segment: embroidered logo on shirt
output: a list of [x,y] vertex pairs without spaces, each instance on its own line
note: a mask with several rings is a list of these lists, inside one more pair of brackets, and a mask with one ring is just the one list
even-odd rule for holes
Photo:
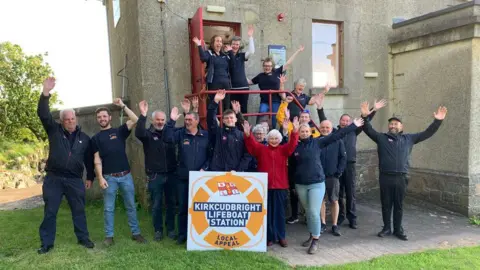
[[190,143],[191,142],[187,139],[184,139],[183,145],[184,144],[185,145],[189,145]]
[[153,138],[155,141],[159,139],[158,138],[157,136],[153,136]]
[[111,133],[113,134],[109,134],[110,140],[117,139],[117,137],[115,133]]
[[82,143],[81,139],[79,142],[80,143]]
[[295,151],[294,156],[299,156],[299,154],[300,153],[296,152]]
[[226,138],[228,137],[224,136],[223,135],[222,140],[226,141],[228,139]]
[[389,143],[390,142],[392,142],[394,141],[390,138],[388,138]]

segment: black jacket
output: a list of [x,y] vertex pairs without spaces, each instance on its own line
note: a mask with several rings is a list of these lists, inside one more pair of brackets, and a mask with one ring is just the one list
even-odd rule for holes
[[293,173],[293,178],[296,184],[307,185],[324,182],[325,180],[325,176],[321,160],[321,149],[334,142],[339,140],[348,133],[354,131],[357,127],[352,123],[351,125],[337,132],[325,137],[312,138],[312,137],[300,141],[294,153],[289,159],[289,166]]
[[[346,152],[343,140],[338,140],[328,145],[321,150],[321,158],[322,166],[324,170],[325,177],[334,177],[339,178],[345,170],[347,162],[346,157]],[[327,138],[328,136],[324,137],[319,138]],[[332,134],[328,135],[331,136]]]
[[87,180],[94,180],[93,160],[93,156],[90,137],[81,131],[80,127],[77,126],[74,141],[72,147],[67,137],[66,132],[62,126],[62,125],[54,121],[49,108],[49,100],[50,96],[47,97],[41,94],[38,105],[37,113],[48,136],[49,144],[49,155],[46,166],[46,171],[60,177],[73,178],[83,178],[84,166],[85,166],[87,173]]
[[413,145],[423,141],[433,136],[440,126],[443,120],[436,120],[423,132],[412,134],[407,134],[401,133],[397,134],[385,133],[380,133],[374,130],[370,123],[366,120],[363,129],[366,135],[372,139],[377,145],[377,149],[379,161],[379,171],[382,173],[408,173],[410,165],[409,164],[410,155]]
[[210,136],[210,142],[213,150],[213,154],[210,166],[210,171],[229,171],[234,170],[240,172],[248,171],[249,164],[252,158],[249,154],[245,147],[243,133],[236,127],[219,127],[216,118],[218,104],[213,101],[208,105],[207,120],[208,129]]
[[[358,127],[358,128],[353,131],[355,132],[352,132],[346,135],[343,139],[344,142],[347,155],[347,162],[356,162],[356,150],[357,136],[363,131],[362,127]],[[323,108],[317,110],[320,122],[327,120],[326,116],[325,116]],[[373,119],[377,111],[373,111],[368,117],[369,120]],[[339,125],[338,127],[333,129],[333,132],[336,132],[341,129]]]
[[189,171],[198,171],[202,168],[205,172],[209,167],[209,143],[208,132],[199,129],[196,134],[190,134],[186,128],[184,127],[177,129],[175,127],[175,121],[169,120],[164,129],[164,141],[168,143],[176,143],[178,150],[178,161],[177,174],[179,179],[186,180],[189,178]]
[[152,124],[148,130],[145,128],[146,122],[146,117],[140,114],[137,124],[136,123],[135,135],[143,144],[145,164],[145,170],[147,174],[156,173],[162,173],[173,172],[176,168],[176,158],[175,143],[168,143],[163,140],[164,130],[160,131],[155,129]]

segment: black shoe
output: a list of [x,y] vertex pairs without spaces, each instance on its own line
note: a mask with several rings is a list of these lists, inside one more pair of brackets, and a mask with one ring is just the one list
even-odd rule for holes
[[146,244],[147,242],[147,240],[140,234],[136,235],[132,235],[132,240],[136,241],[138,243],[142,244]]
[[357,229],[358,228],[357,225],[356,221],[350,221],[349,223],[349,227],[352,229]]
[[322,223],[321,226],[321,233],[325,233],[327,229],[326,225],[327,227],[327,225]]
[[187,240],[185,236],[179,236],[177,240],[177,244],[181,245],[186,243]]
[[391,229],[387,229],[389,228],[385,229],[385,228],[377,234],[379,238],[380,237],[383,237],[388,236],[392,234]]
[[310,246],[313,239],[312,235],[310,235],[309,239],[302,243],[303,248],[304,247],[308,247]]
[[38,250],[37,249],[38,254],[45,254],[52,250],[54,247],[53,245],[45,246],[42,245]]
[[339,214],[337,221],[337,226],[341,226],[345,219],[344,216],[340,216]]
[[311,243],[310,247],[307,252],[309,254],[315,254],[318,249],[318,239],[313,239]]
[[88,239],[84,240],[78,241],[78,244],[90,249],[94,248],[95,245],[94,244],[90,239]]
[[154,237],[154,241],[158,241],[157,242],[162,240],[163,238],[163,232],[157,231],[156,230]]
[[103,242],[104,245],[108,247],[113,245],[114,243],[113,237],[106,237]]
[[174,240],[178,237],[177,236],[175,231],[172,231],[168,232],[168,237],[173,240]]
[[299,221],[298,217],[293,217],[293,216],[289,218],[288,218],[286,222],[288,224],[294,224],[299,222]]
[[332,228],[332,234],[335,236],[341,236],[341,234],[339,230],[339,227],[337,225],[333,225]]
[[394,236],[395,236],[399,239],[404,241],[408,241],[408,239],[407,235],[403,232],[394,232]]

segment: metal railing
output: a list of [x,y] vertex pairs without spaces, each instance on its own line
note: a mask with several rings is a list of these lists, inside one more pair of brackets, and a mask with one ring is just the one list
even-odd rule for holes
[[[300,109],[300,111],[304,111],[305,109],[300,103],[296,97],[291,92],[291,90],[226,90],[225,93],[228,94],[269,94],[269,112],[259,113],[246,113],[241,115],[246,117],[251,116],[269,116],[269,121],[270,127],[272,124],[272,116],[277,114],[277,112],[272,112],[272,94],[285,94],[293,98],[292,102],[294,102]],[[207,99],[209,94],[216,94],[218,90],[212,90],[210,91],[202,91],[199,93],[185,95],[185,98],[190,98],[198,96],[199,100],[199,114],[200,120],[204,127],[206,127],[207,107]],[[219,102],[219,114],[217,114],[217,118],[220,118],[220,125],[223,126],[222,115],[223,117],[223,102]],[[314,121],[311,121],[312,125],[320,132],[319,128]],[[281,123],[278,124],[281,126]]]

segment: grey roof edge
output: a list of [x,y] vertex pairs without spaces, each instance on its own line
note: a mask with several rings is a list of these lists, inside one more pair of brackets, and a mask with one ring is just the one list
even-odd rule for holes
[[480,0],[474,0],[469,2],[453,6],[447,8],[432,12],[410,19],[397,23],[392,24],[392,28],[394,29],[399,28],[403,26],[415,23],[421,21],[425,20],[445,14],[453,12],[462,9],[470,7],[477,5],[480,5]]

